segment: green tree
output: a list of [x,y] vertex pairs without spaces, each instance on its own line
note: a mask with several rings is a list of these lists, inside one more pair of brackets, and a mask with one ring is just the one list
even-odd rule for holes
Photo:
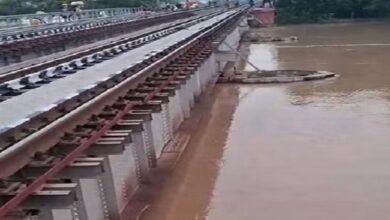
[[383,14],[387,14],[390,13],[390,0],[372,0],[372,3],[369,8],[370,10],[375,11],[383,15]]
[[328,18],[333,15],[337,18],[355,18],[374,17],[390,15],[390,0],[279,0],[277,4],[279,13],[279,23],[295,23],[316,22]]
[[[69,3],[76,0],[13,0],[0,0],[0,15],[24,14],[25,13],[33,13],[39,10],[48,12],[61,10],[63,3]],[[155,0],[83,0],[85,4],[85,9],[92,8],[105,8],[128,7],[138,7],[144,4],[151,5],[155,4]]]
[[310,0],[279,0],[277,4],[280,14],[279,12],[280,17],[290,23],[314,22],[315,22],[324,17],[328,14],[332,4],[331,5],[332,0],[314,0],[316,1]]
[[353,18],[358,17],[364,17],[365,13],[372,3],[372,0],[337,0],[336,3],[337,8],[336,9],[340,12],[347,12],[347,14],[339,14],[342,15],[340,16]]

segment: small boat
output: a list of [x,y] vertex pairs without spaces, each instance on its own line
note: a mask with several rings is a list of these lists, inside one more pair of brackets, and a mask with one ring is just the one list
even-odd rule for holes
[[254,84],[275,83],[287,83],[296,82],[317,80],[330,78],[338,76],[337,74],[327,71],[319,71],[297,70],[275,70],[273,71],[245,71],[238,73],[231,77],[227,78],[223,78],[218,81],[223,82],[229,82],[249,84]]

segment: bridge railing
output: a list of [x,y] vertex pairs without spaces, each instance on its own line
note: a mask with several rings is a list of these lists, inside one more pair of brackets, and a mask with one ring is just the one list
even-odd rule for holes
[[63,23],[78,19],[89,19],[109,17],[119,16],[123,16],[139,12],[143,10],[142,8],[107,8],[105,9],[98,9],[84,10],[77,13],[77,16],[70,16],[76,14],[71,12],[53,12],[42,14],[24,14],[20,15],[0,16],[0,28],[22,27],[26,27],[34,25],[34,20],[38,20],[42,23],[47,24]]

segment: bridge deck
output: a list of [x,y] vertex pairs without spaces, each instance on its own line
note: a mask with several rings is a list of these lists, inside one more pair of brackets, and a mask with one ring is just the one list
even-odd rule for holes
[[143,29],[132,32],[131,33],[98,41],[93,43],[87,44],[52,54],[45,56],[27,60],[20,63],[11,64],[6,66],[1,67],[0,74],[3,74],[20,69],[30,66],[46,62],[76,53],[95,48],[96,47],[111,43],[117,41],[127,38],[136,37],[140,35],[159,30],[163,28],[167,27],[173,24],[178,24],[179,22],[183,22],[188,19],[180,19],[176,21],[143,28]]
[[113,74],[135,64],[140,61],[144,60],[147,55],[154,51],[160,51],[165,49],[179,41],[192,35],[202,29],[211,26],[235,12],[233,10],[199,23],[186,29],[179,31],[174,34],[167,36],[135,49],[117,56],[114,58],[88,68],[84,70],[80,70],[76,73],[61,79],[56,80],[50,83],[0,103],[0,130],[4,130],[15,126],[26,121],[34,115],[45,110],[53,107],[60,103],[68,97],[72,97],[78,94],[81,90],[93,87],[96,84],[108,78]]

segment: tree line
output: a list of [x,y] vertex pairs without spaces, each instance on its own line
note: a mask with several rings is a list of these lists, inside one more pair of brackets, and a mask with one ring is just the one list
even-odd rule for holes
[[[34,13],[38,11],[51,12],[57,11],[61,11],[63,4],[68,4],[71,2],[77,0],[0,0],[0,15],[10,15],[19,14]],[[126,7],[132,7],[147,6],[152,4],[155,2],[152,0],[82,0],[85,4],[85,9],[92,8],[103,8]]]
[[[275,3],[278,8],[279,18],[279,23],[295,23],[316,22],[332,18],[367,18],[389,16],[390,14],[390,0],[268,0]],[[30,13],[34,13],[37,11],[46,11],[44,12],[60,11],[64,3],[69,3],[75,0],[0,0],[0,15],[6,15]],[[85,8],[99,8],[122,7],[133,7],[146,6],[155,4],[156,0],[84,0]],[[169,0],[172,2],[176,0]]]
[[390,0],[279,0],[275,2],[278,9],[278,15],[279,23],[297,23],[318,22],[331,19],[343,19],[350,18],[354,19],[363,18],[377,18],[390,16]]

